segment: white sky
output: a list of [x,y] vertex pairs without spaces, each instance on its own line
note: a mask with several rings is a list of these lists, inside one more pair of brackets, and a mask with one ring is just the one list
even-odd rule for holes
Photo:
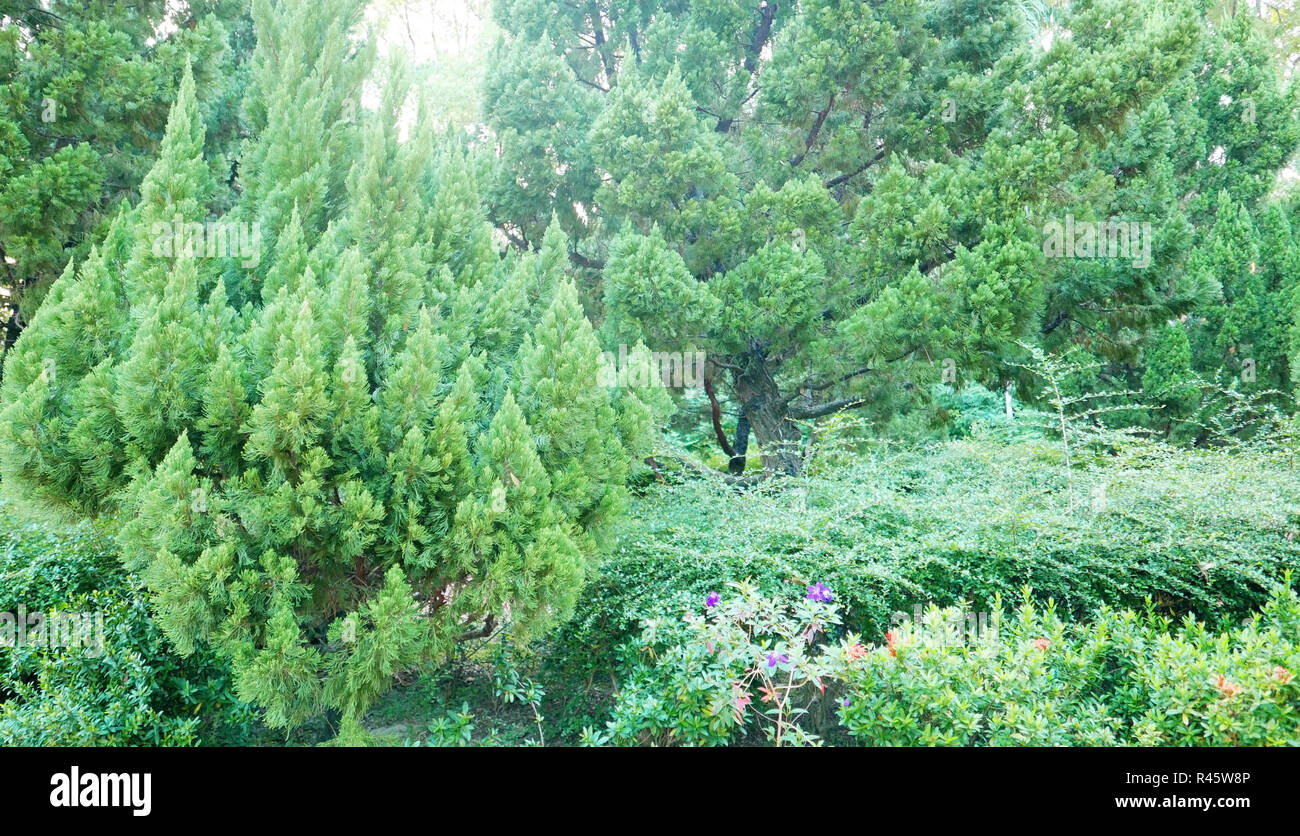
[[445,57],[462,56],[479,48],[489,22],[489,4],[483,0],[374,0],[366,10],[366,20],[376,27],[381,55],[396,49],[404,50],[414,65],[423,65]]

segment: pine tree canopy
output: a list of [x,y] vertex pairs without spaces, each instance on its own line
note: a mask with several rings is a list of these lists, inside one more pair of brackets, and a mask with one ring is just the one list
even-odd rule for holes
[[[1017,369],[1022,341],[1093,356],[1115,389],[1140,386],[1144,350],[1169,321],[1203,310],[1206,317],[1188,319],[1197,373],[1237,375],[1243,355],[1258,363],[1257,390],[1289,383],[1293,336],[1294,243],[1283,209],[1271,215],[1269,257],[1252,259],[1244,242],[1231,258],[1216,235],[1228,205],[1252,216],[1266,204],[1278,173],[1298,147],[1295,87],[1279,80],[1265,27],[1249,15],[1209,11],[1199,2],[1104,0],[1029,5],[1011,0],[622,3],[502,0],[495,19],[506,32],[490,72],[485,103],[501,162],[490,190],[493,219],[519,245],[533,244],[554,215],[574,241],[573,261],[601,291],[600,308],[609,341],[706,351],[714,393],[738,414],[732,447],[742,452],[752,430],[769,472],[798,472],[808,421],[854,407],[879,425],[922,412],[945,367],[956,370],[958,384],[1031,384]],[[1071,253],[1049,251],[1043,235],[1054,224],[1070,227]],[[1251,279],[1233,278],[1219,267],[1248,270]]]
[[[206,161],[222,184],[230,177],[238,139],[237,110],[245,76],[243,64],[251,39],[251,25],[243,3],[221,0],[177,4],[151,0],[128,3],[49,0],[40,3],[0,2],[0,150],[0,285],[7,293],[6,348],[13,343],[71,257],[81,261],[103,235],[122,202],[138,199],[140,183],[154,161],[183,70],[189,63],[195,75],[200,117],[206,127]],[[214,206],[220,206],[225,194],[213,194]]]

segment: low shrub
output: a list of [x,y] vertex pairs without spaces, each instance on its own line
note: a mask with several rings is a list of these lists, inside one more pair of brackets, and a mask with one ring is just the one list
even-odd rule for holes
[[584,591],[574,618],[553,637],[550,659],[554,674],[585,682],[607,681],[634,661],[627,654],[644,619],[676,619],[724,583],[749,580],[762,595],[779,596],[817,580],[836,590],[845,627],[871,636],[884,633],[896,612],[968,602],[974,609],[989,610],[997,599],[1015,600],[1023,586],[1032,586],[1040,602],[1052,597],[1062,618],[1080,621],[1106,606],[1141,608],[1149,597],[1158,611],[1175,618],[1189,614],[1219,630],[1260,608],[1286,569],[1300,565],[1300,482],[1295,481],[1293,455],[1284,451],[1173,451],[1158,445],[1134,445],[1110,455],[1083,458],[1068,472],[1050,442],[1009,445],[958,440],[924,449],[878,448],[845,466],[811,467],[809,475],[744,490],[708,478],[663,486],[635,500],[606,561]]
[[[239,741],[253,729],[256,719],[252,709],[235,699],[228,669],[203,650],[182,659],[150,618],[146,591],[137,578],[122,571],[113,552],[111,538],[104,530],[86,522],[71,526],[17,518],[9,507],[0,503],[0,611],[11,616],[8,646],[0,646],[0,744],[29,746],[146,745],[174,746]],[[17,642],[17,616],[35,613],[95,614],[97,625],[65,642]]]
[[895,625],[878,644],[864,644],[852,633],[836,640],[823,626],[836,623],[838,605],[816,602],[795,604],[763,598],[750,585],[736,585],[732,600],[708,599],[707,615],[694,614],[665,631],[657,621],[644,625],[638,656],[604,731],[594,742],[717,745],[742,742],[815,743],[825,740],[863,745],[1084,745],[1089,746],[1300,745],[1300,597],[1286,579],[1261,611],[1240,626],[1215,634],[1189,614],[1176,623],[1150,606],[1142,612],[1104,608],[1092,622],[1064,622],[1052,601],[1040,606],[1027,589],[1010,615],[995,608],[982,632],[966,633],[952,627],[970,623],[965,609],[932,607],[918,622]]
[[680,625],[649,620],[637,648],[644,659],[618,696],[605,742],[623,745],[665,744],[722,745],[745,736],[780,746],[814,743],[818,738],[805,721],[809,706],[836,673],[837,649],[816,640],[839,622],[837,608],[831,604],[831,595],[820,583],[809,586],[806,596],[792,604],[758,595],[750,584],[730,584],[728,594],[710,593],[703,602],[708,614],[689,614]]

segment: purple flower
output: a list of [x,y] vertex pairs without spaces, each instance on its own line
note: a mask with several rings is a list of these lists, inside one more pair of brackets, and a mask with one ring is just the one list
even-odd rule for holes
[[831,591],[819,582],[807,587],[807,598],[816,602],[829,603],[832,599],[832,595]]
[[850,705],[850,698],[846,697],[844,699],[842,704],[844,708],[848,708]]
[[787,663],[789,660],[787,655],[783,654],[769,653],[767,657],[767,663],[769,668],[773,668],[780,664]]
[[720,595],[715,592],[710,592],[706,598],[706,607],[712,608],[720,603]]

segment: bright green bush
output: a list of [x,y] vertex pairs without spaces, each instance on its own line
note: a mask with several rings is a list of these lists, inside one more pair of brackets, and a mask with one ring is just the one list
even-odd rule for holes
[[1239,630],[1215,636],[1202,623],[1186,621],[1168,635],[1163,634],[1168,623],[1158,617],[1139,636],[1128,656],[1142,698],[1142,712],[1135,722],[1135,741],[1145,745],[1300,745],[1300,684],[1294,677],[1300,670],[1300,599],[1294,590],[1285,590]]
[[871,746],[1000,745],[1058,746],[1067,745],[1111,746],[1122,742],[1122,722],[1109,711],[1104,701],[1108,688],[1121,684],[1109,682],[1098,659],[1106,630],[1085,624],[1075,642],[1066,638],[1066,627],[1051,605],[1040,609],[1028,600],[1008,618],[994,617],[991,633],[953,642],[944,626],[953,619],[965,621],[962,609],[931,609],[918,625],[904,625],[886,635],[886,643],[847,665],[843,675],[850,688],[841,709],[842,722],[857,742]]
[[[570,613],[608,523],[622,508],[626,483],[651,435],[654,414],[634,392],[599,385],[600,347],[571,277],[565,237],[556,224],[537,252],[500,257],[462,149],[436,143],[426,109],[404,141],[398,113],[413,91],[400,64],[374,69],[358,0],[256,4],[239,199],[220,219],[259,241],[235,260],[202,235],[213,183],[193,73],[184,74],[156,163],[142,182],[140,201],[117,218],[101,247],[67,269],[6,359],[0,397],[0,471],[11,490],[87,516],[115,512],[125,521],[116,535],[123,564],[147,583],[157,624],[183,655],[210,646],[231,663],[240,698],[264,708],[267,725],[288,729],[335,710],[350,740],[360,718],[403,671],[442,662],[460,640],[506,623],[517,634],[539,631]],[[353,107],[369,82],[381,93],[378,109]]]
[[236,698],[228,669],[207,652],[182,659],[151,619],[144,587],[132,577],[113,590],[80,597],[61,607],[76,612],[103,612],[104,636],[103,653],[87,654],[85,648],[6,649],[0,709],[0,741],[5,745],[42,746],[179,746],[242,741],[254,729],[254,710]]
[[112,584],[120,575],[120,567],[109,545],[109,536],[88,522],[58,527],[42,520],[17,516],[7,501],[0,502],[0,612],[15,612],[20,605],[30,610],[43,610],[66,601],[73,597]]
[[[1300,745],[1300,685],[1293,677],[1300,668],[1300,596],[1284,586],[1247,625],[1215,635],[1190,616],[1176,626],[1160,614],[1106,609],[1092,622],[1066,626],[1051,607],[1037,607],[1027,599],[1010,618],[998,619],[996,637],[957,645],[927,640],[925,629],[891,631],[888,644],[847,665],[848,694],[840,716],[851,736],[865,745],[1136,745],[1153,746]],[[961,615],[960,610],[932,610],[927,625]]]

